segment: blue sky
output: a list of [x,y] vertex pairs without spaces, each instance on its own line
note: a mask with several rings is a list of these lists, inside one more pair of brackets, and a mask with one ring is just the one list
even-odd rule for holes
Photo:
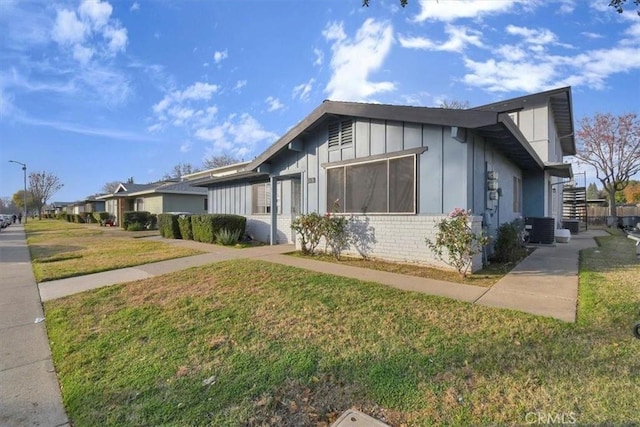
[[54,1],[0,0],[0,197],[9,197],[23,186],[21,166],[7,162],[11,159],[27,163],[28,170],[53,172],[65,185],[52,199],[71,202],[99,192],[106,182],[134,178],[139,184],[158,180],[180,162],[201,166],[203,157],[227,153],[249,161],[326,99],[428,106],[438,106],[444,100],[468,101],[472,106],[567,85],[573,88],[575,120],[601,112],[640,112],[640,18],[632,5],[623,15],[608,7],[609,0],[412,0],[402,9],[398,0],[371,0],[370,8],[362,8],[360,0],[316,0],[196,1],[172,0]]

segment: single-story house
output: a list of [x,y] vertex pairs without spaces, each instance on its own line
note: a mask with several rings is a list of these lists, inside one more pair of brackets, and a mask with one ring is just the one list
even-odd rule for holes
[[67,209],[68,213],[75,214],[96,212],[105,211],[105,200],[98,200],[96,196],[90,196],[84,199],[75,202],[67,204]]
[[119,224],[124,212],[131,211],[147,211],[154,214],[173,212],[187,212],[195,214],[207,213],[208,207],[207,189],[191,186],[189,181],[176,179],[147,184],[121,183],[113,194],[101,195],[96,198],[105,202],[105,211],[109,212],[114,218],[115,222]]
[[[292,219],[298,215],[312,212],[350,214],[359,240],[345,253],[364,253],[377,258],[442,266],[425,244],[425,237],[435,237],[436,222],[456,207],[473,211],[473,228],[494,236],[499,225],[523,216],[552,217],[560,224],[562,212],[562,182],[572,175],[571,165],[563,163],[564,156],[575,154],[571,89],[567,87],[467,109],[451,109],[345,102],[325,101],[255,159],[233,174],[199,178],[191,184],[208,188],[209,212],[238,214],[247,217],[247,232],[255,238],[273,244],[295,242],[296,238],[290,227]],[[480,268],[481,258],[474,262],[474,269]]]
[[53,202],[49,205],[45,211],[47,213],[53,214],[66,213],[72,213],[71,210],[71,206],[74,202],[61,202],[57,201],[59,202]]

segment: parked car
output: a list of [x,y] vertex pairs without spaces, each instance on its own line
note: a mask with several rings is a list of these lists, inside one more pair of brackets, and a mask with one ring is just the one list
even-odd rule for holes
[[12,215],[8,214],[0,214],[0,228],[3,229],[9,226],[12,222]]

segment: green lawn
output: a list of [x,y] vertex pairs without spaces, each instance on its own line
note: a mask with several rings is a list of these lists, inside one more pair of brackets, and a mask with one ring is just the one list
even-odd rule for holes
[[330,424],[342,411],[354,407],[394,425],[423,425],[526,424],[539,419],[574,420],[577,424],[626,425],[639,422],[638,401],[640,394],[640,342],[630,332],[640,307],[640,270],[631,241],[617,235],[598,239],[602,246],[582,253],[579,322],[572,324],[511,311],[493,309],[253,260],[230,261],[127,284],[89,292],[45,303],[47,326],[66,408],[75,426],[178,425],[244,425],[313,426]]
[[42,220],[40,221],[30,221],[25,227],[36,280],[40,282],[128,267],[164,260],[199,254],[203,252],[179,247],[160,241],[144,240],[136,237],[149,235],[149,232],[128,232],[101,228],[96,224],[78,224],[57,220]]

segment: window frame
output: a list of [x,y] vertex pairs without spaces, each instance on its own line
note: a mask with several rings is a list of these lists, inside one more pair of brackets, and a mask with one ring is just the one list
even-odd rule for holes
[[[265,182],[252,183],[251,186],[252,197],[251,199],[252,203],[251,214],[254,215],[271,215],[270,208],[271,198],[269,197],[266,204],[264,206],[264,212],[258,212],[257,209],[258,205],[257,203],[257,198],[255,198],[256,193],[254,191],[254,187],[261,186],[270,186],[272,182],[269,181]],[[277,184],[277,213],[278,215],[282,214],[282,181],[278,180],[276,184]]]
[[[346,168],[353,166],[367,164],[385,162],[386,172],[386,212],[348,212],[346,209],[346,202],[342,203],[344,211],[335,213],[339,215],[416,215],[418,204],[417,184],[418,172],[418,165],[417,161],[419,153],[406,153],[378,158],[358,161],[358,160],[351,161],[347,163],[341,162],[335,165],[329,165],[325,166],[327,179],[326,178],[325,198],[327,205],[327,212],[329,212],[334,201],[329,200],[329,184],[328,175],[330,170],[342,169],[343,182],[342,195],[346,199],[348,181],[347,176],[348,176]],[[390,211],[390,163],[392,160],[411,157],[413,165],[413,184],[412,192],[413,210],[405,212],[394,212]]]

